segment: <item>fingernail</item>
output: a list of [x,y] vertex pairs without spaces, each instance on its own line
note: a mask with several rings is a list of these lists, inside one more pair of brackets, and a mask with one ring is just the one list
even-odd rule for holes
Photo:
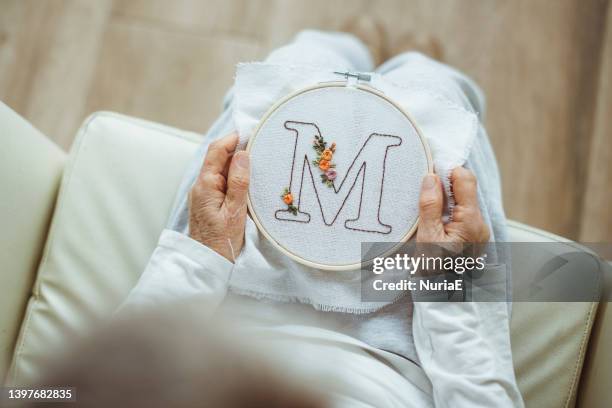
[[223,137],[223,139],[228,141],[233,140],[235,140],[237,144],[238,142],[238,137],[236,132],[233,132]]
[[424,178],[422,186],[424,190],[428,190],[434,188],[436,184],[436,178],[434,175],[430,174],[429,174]]
[[247,152],[242,151],[235,154],[233,159],[236,164],[236,166],[240,168],[247,169],[249,166],[249,156]]

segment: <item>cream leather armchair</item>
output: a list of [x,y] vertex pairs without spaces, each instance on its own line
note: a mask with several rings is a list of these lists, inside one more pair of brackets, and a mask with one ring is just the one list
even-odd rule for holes
[[[200,135],[112,113],[102,112],[90,116],[82,126],[68,156],[6,106],[0,103],[0,133],[2,144],[0,159],[0,376],[8,384],[24,385],[36,381],[41,370],[57,348],[109,317],[135,283],[153,249],[171,207],[179,181],[199,142]],[[612,407],[612,319],[607,303],[582,303],[515,303],[512,321],[512,345],[518,381],[528,407],[564,407],[569,406]],[[570,251],[573,242],[516,222],[508,223],[514,241],[564,241]],[[605,291],[610,291],[609,279]]]

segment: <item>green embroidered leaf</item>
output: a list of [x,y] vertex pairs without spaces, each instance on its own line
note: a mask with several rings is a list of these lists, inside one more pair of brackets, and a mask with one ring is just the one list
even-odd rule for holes
[[290,211],[293,215],[297,215],[298,210],[296,206],[292,205],[289,205],[288,207],[288,211]]

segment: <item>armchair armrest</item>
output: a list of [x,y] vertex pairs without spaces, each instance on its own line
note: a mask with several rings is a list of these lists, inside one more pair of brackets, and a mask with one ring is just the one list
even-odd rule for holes
[[2,383],[11,360],[15,341],[17,337],[47,234],[48,226],[51,218],[66,154],[26,121],[0,101],[0,132],[2,143],[0,147],[0,234],[0,384]]

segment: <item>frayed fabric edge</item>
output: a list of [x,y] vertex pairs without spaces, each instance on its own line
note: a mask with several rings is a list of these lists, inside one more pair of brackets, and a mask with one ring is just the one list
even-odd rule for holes
[[247,289],[239,288],[230,284],[229,291],[237,295],[246,296],[260,300],[267,300],[282,303],[298,303],[312,306],[316,310],[326,312],[331,312],[362,315],[376,312],[396,302],[405,296],[407,296],[407,293],[402,293],[391,301],[387,302],[365,302],[368,303],[377,303],[377,306],[365,307],[344,307],[313,302],[312,299],[305,297],[274,294],[264,293]]
[[446,223],[452,221],[454,208],[456,204],[451,186],[451,175],[454,168],[462,166],[466,164],[473,145],[476,142],[479,123],[479,118],[473,113],[469,113],[472,117],[471,137],[469,142],[465,146],[461,156],[461,160],[455,165],[448,168],[440,169],[440,171],[434,168],[434,170],[441,178],[443,182],[443,186],[448,200],[448,220],[444,220]]

